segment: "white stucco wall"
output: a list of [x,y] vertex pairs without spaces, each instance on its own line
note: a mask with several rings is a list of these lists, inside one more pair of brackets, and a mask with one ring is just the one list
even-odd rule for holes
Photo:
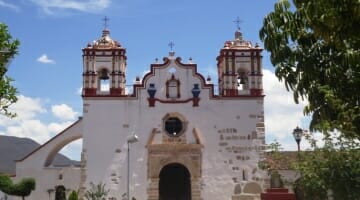
[[[145,146],[154,127],[162,132],[162,119],[167,113],[176,112],[185,117],[188,122],[188,126],[185,135],[188,143],[194,143],[195,139],[192,132],[195,127],[200,131],[204,140],[202,178],[202,195],[205,200],[230,199],[235,186],[234,177],[238,183],[242,181],[242,169],[246,170],[247,179],[244,183],[251,182],[253,177],[259,177],[258,183],[262,184],[262,177],[264,173],[256,169],[259,158],[259,152],[255,150],[248,151],[240,148],[262,148],[264,139],[263,135],[258,135],[261,139],[248,139],[248,135],[252,135],[263,114],[263,102],[262,97],[252,98],[216,98],[210,97],[210,90],[204,86],[200,78],[194,75],[194,69],[187,69],[177,66],[173,60],[168,67],[154,70],[154,76],[147,77],[145,85],[154,82],[157,89],[156,98],[166,100],[165,91],[165,82],[171,78],[170,68],[176,69],[175,78],[181,80],[181,97],[178,101],[185,100],[192,97],[191,91],[194,83],[200,83],[201,90],[199,107],[192,107],[192,101],[185,103],[162,103],[157,101],[154,107],[149,107],[146,89],[139,89],[138,98],[127,97],[121,98],[111,98],[99,100],[99,98],[89,98],[84,101],[85,108],[84,119],[84,146],[87,165],[87,183],[105,182],[111,190],[112,195],[120,199],[120,195],[126,193],[127,161],[127,137],[134,132],[140,137],[139,142],[131,145],[131,187],[130,194],[138,199],[146,199],[148,183],[147,174],[147,150]],[[243,156],[244,160],[237,156]],[[117,149],[122,150],[119,154]]]
[[[50,153],[74,139],[83,137],[83,152],[86,165],[85,171],[86,177],[84,186],[88,186],[90,182],[96,183],[105,183],[110,192],[109,196],[119,199],[126,193],[127,178],[127,139],[133,132],[139,136],[139,142],[131,144],[130,177],[130,195],[140,199],[147,199],[148,177],[148,161],[146,145],[153,129],[157,129],[156,141],[161,142],[161,135],[164,134],[162,120],[166,114],[176,112],[183,116],[188,123],[185,133],[187,143],[195,143],[193,128],[197,129],[204,143],[202,154],[201,196],[205,200],[232,199],[235,185],[239,184],[243,186],[251,182],[256,182],[263,188],[266,173],[257,169],[257,164],[264,147],[263,102],[263,97],[225,97],[213,96],[210,85],[206,85],[203,78],[195,72],[195,67],[181,65],[172,58],[167,66],[155,67],[153,71],[144,78],[144,87],[138,88],[136,96],[120,97],[85,97],[83,118],[78,122],[48,142],[28,157],[17,164],[16,178],[29,177],[35,177],[37,184],[37,188],[27,200],[54,199],[54,192],[49,194],[48,190],[60,184],[71,190],[78,190],[81,182],[80,168],[60,168],[46,167],[45,165]],[[181,97],[170,103],[163,103],[157,100],[154,107],[149,107],[147,88],[150,83],[154,83],[157,90],[155,98],[164,101],[169,101],[165,94],[166,88],[165,84],[171,77],[169,70],[174,73],[175,78],[181,81],[180,89]],[[196,82],[201,88],[199,107],[194,107],[192,101],[184,102],[192,98],[191,90]],[[63,179],[59,179],[59,173],[63,174]]]
[[[21,180],[22,178],[29,177],[34,178],[36,183],[36,188],[26,200],[53,199],[55,192],[53,191],[49,194],[48,190],[60,185],[64,185],[68,192],[72,190],[78,190],[80,182],[80,168],[71,166],[67,167],[53,167],[52,165],[46,166],[46,161],[50,159],[67,144],[75,140],[82,138],[82,121],[80,118],[79,120],[40,147],[35,150],[29,155],[16,163],[16,177],[14,177],[14,182]],[[60,174],[62,177],[60,180]]]

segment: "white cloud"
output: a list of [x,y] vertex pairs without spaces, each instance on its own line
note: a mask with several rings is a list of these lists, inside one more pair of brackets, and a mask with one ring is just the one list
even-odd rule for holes
[[20,8],[17,6],[13,4],[8,3],[3,0],[0,0],[0,7],[8,8],[17,12],[20,11]]
[[46,109],[42,106],[42,102],[40,99],[36,98],[32,98],[21,95],[18,96],[18,101],[14,104],[10,106],[9,111],[17,114],[17,117],[11,119],[7,117],[0,115],[0,126],[8,126],[19,123],[26,120],[32,119],[37,115],[41,113],[45,113]]
[[47,125],[47,127],[49,131],[49,132],[54,133],[56,134],[61,132],[66,128],[70,126],[73,122],[69,121],[65,121],[67,122],[61,122],[63,123],[57,122],[52,122]]
[[266,134],[271,135],[279,140],[285,139],[287,137],[292,137],[292,133],[293,129],[297,126],[307,129],[309,127],[302,127],[304,121],[306,121],[306,118],[303,114],[303,108],[306,104],[306,102],[300,102],[299,104],[295,104],[292,93],[287,91],[283,83],[278,81],[278,80],[274,73],[269,70],[263,69],[263,80],[264,90],[266,95],[265,100],[265,118]]
[[37,60],[38,62],[46,64],[55,64],[55,61],[51,59],[50,60],[46,54],[42,54]]
[[75,10],[77,11],[94,13],[101,11],[105,9],[110,5],[111,1],[112,0],[31,0],[32,2],[38,6],[47,14],[54,14],[55,11],[60,10]]
[[40,143],[44,143],[46,141],[50,139],[50,135],[46,125],[41,122],[40,120],[36,119],[32,119],[30,120],[26,120],[12,126],[7,127],[7,135],[21,137],[27,137],[33,139],[38,142]]
[[45,101],[41,99],[37,98],[33,98],[20,95],[17,102],[10,107],[11,111],[16,113],[17,117],[10,119],[4,116],[0,116],[0,134],[4,135],[30,138],[41,144],[45,142],[55,135],[59,133],[73,123],[74,119],[77,114],[74,110],[65,104],[54,106],[56,111],[56,112],[63,111],[67,113],[66,115],[59,115],[59,121],[46,122],[41,119],[41,115],[48,112],[47,111],[44,105]]
[[65,104],[61,104],[59,105],[53,105],[51,109],[53,114],[60,119],[67,120],[74,120],[78,114],[77,112],[73,111],[73,109],[67,105]]

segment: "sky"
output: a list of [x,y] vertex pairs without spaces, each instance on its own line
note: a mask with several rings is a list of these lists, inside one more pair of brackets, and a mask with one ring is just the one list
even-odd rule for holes
[[[213,80],[217,80],[216,58],[225,41],[233,39],[237,24],[233,22],[239,17],[241,21],[240,26],[244,39],[263,46],[259,36],[259,30],[266,15],[273,10],[276,0],[224,0],[220,1],[190,0],[175,1],[147,0],[0,0],[0,22],[7,24],[10,34],[21,41],[18,55],[11,61],[7,75],[14,79],[14,83],[19,92],[19,100],[11,109],[19,115],[15,119],[10,119],[0,116],[0,135],[28,137],[42,144],[77,120],[82,114],[82,101],[80,93],[82,85],[82,50],[88,43],[100,38],[104,25],[104,16],[109,17],[108,26],[111,37],[119,42],[127,50],[127,85],[133,84],[136,76],[142,77],[149,69],[151,64],[157,58],[161,59],[166,56],[170,50],[169,43],[173,41],[175,54],[185,60],[191,57],[198,66],[198,70],[206,77],[210,75]],[[307,130],[309,118],[304,116],[302,110],[305,103],[295,104],[291,93],[287,91],[274,75],[274,69],[269,58],[269,54],[264,49],[263,56],[265,103],[265,116],[266,138],[267,144],[277,140],[285,150],[295,150],[297,147],[292,135],[293,129],[297,126]],[[65,147],[61,152],[74,159],[79,159],[82,141],[78,140]],[[309,148],[309,144],[302,142],[301,149]]]

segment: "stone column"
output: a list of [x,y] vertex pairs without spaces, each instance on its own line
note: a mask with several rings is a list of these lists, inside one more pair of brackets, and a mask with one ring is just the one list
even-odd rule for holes
[[202,200],[201,197],[201,183],[199,178],[191,178],[191,190],[192,200]]
[[159,200],[159,180],[161,179],[157,178],[151,178],[151,181],[148,187],[147,192],[148,196],[148,200]]

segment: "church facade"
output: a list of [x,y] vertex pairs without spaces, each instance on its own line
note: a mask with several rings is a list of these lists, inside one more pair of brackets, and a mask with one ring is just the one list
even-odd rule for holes
[[[185,62],[172,51],[162,61],[156,60],[150,67],[150,71],[143,77],[138,77],[130,92],[125,86],[127,63],[126,49],[118,42],[110,38],[110,30],[104,29],[101,38],[83,48],[83,115],[79,120],[24,158],[18,161],[16,167],[16,179],[35,177],[38,188],[26,199],[55,199],[55,194],[60,188],[66,191],[77,190],[82,197],[91,184],[103,183],[109,191],[108,198],[120,200],[130,198],[152,200],[179,200],[260,199],[260,193],[269,186],[267,173],[258,168],[258,161],[263,158],[265,149],[264,98],[262,86],[262,48],[243,39],[241,31],[237,29],[234,40],[225,42],[217,58],[218,83],[214,85],[210,77],[205,77],[198,72],[197,66],[191,59]],[[83,142],[80,166],[52,166],[52,159],[65,145],[82,138]]]

